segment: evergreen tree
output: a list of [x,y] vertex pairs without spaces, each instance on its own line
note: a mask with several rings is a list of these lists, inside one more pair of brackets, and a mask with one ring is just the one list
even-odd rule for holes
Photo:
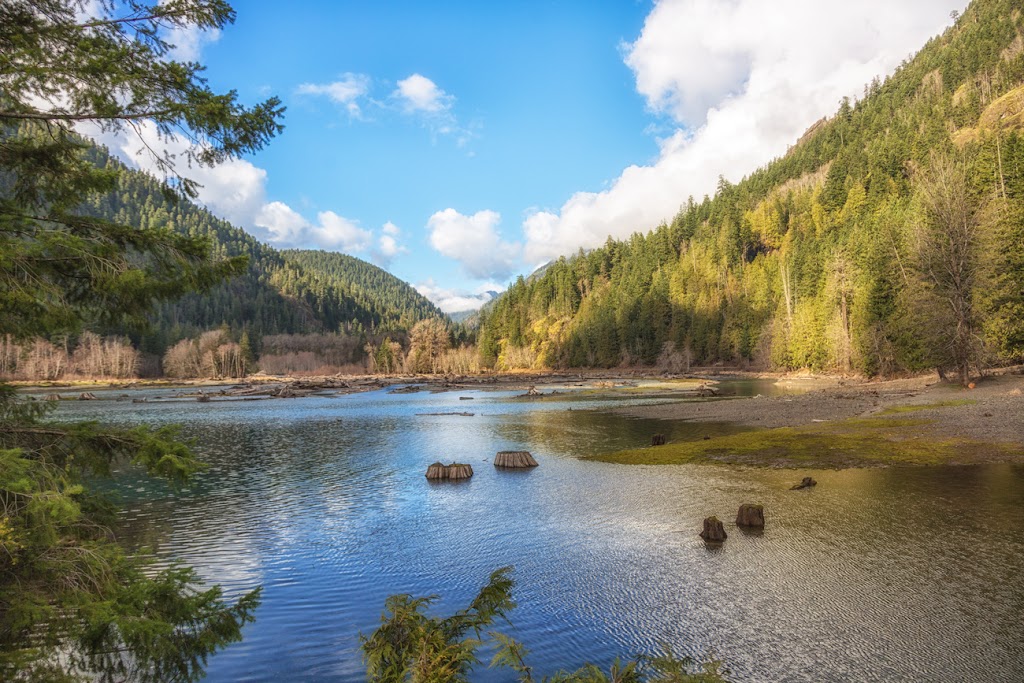
[[[274,98],[249,109],[238,104],[234,93],[217,94],[207,87],[199,65],[168,60],[167,30],[175,28],[219,29],[234,20],[233,10],[221,0],[180,0],[150,4],[131,0],[87,4],[99,15],[82,19],[87,3],[70,0],[6,0],[0,4],[0,268],[0,332],[19,337],[73,332],[84,324],[141,325],[155,300],[169,300],[188,290],[207,289],[244,265],[244,258],[215,259],[207,240],[174,231],[155,213],[148,225],[129,225],[88,214],[88,204],[117,185],[118,171],[93,165],[73,127],[87,121],[109,131],[153,125],[162,136],[180,135],[189,142],[183,161],[209,165],[262,147],[280,128],[281,104]],[[119,430],[46,422],[46,410],[18,399],[12,388],[0,386],[0,653],[0,679],[195,681],[202,676],[207,656],[236,639],[258,603],[258,589],[229,604],[217,588],[202,589],[193,571],[178,567],[154,573],[146,571],[144,559],[127,553],[113,540],[111,505],[91,486],[120,460],[131,460],[155,475],[181,482],[201,466],[187,446],[175,439],[173,430]],[[179,175],[169,155],[154,157],[169,183],[169,195],[194,196],[195,185]]]

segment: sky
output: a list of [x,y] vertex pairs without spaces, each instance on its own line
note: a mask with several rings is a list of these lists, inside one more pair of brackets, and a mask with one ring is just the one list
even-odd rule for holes
[[[248,105],[275,94],[287,107],[284,132],[258,153],[214,167],[186,171],[203,185],[199,198],[211,210],[273,246],[340,250],[384,267],[450,312],[476,308],[516,278],[551,260],[669,222],[688,198],[712,193],[720,175],[733,183],[784,152],[816,120],[834,113],[842,96],[857,97],[872,78],[885,76],[951,23],[951,11],[963,11],[967,0],[524,0],[517,2],[430,2],[299,0],[235,0],[236,23],[214,33],[176,32],[174,57],[200,61],[214,90],[234,89]],[[146,168],[138,141],[123,137],[101,139],[130,163]]]

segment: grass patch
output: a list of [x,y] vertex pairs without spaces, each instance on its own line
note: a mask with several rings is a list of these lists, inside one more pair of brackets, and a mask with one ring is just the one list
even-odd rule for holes
[[946,407],[973,405],[978,401],[971,399],[954,399],[924,404],[918,404],[897,406],[891,407],[878,413],[878,415],[889,415],[902,414]]
[[1024,457],[1024,449],[1014,444],[980,442],[961,438],[939,439],[929,437],[927,428],[931,421],[919,419],[871,417],[794,427],[747,431],[706,440],[672,443],[662,446],[626,450],[590,458],[598,461],[625,464],[665,464],[712,463],[784,468],[838,469],[895,465],[920,465],[961,464],[1002,461]]

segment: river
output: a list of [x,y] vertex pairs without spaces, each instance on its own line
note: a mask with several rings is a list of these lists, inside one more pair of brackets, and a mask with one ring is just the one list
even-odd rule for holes
[[[580,456],[648,443],[656,431],[677,439],[719,434],[728,427],[651,422],[601,413],[609,398],[582,394],[544,401],[516,400],[510,392],[374,393],[265,401],[163,402],[97,401],[60,404],[59,419],[99,419],[119,425],[180,423],[211,467],[178,493],[128,470],[117,478],[129,540],[152,547],[162,562],[183,561],[232,594],[263,585],[263,602],[242,641],[210,659],[208,681],[364,681],[357,634],[374,630],[388,594],[440,595],[435,608],[445,614],[465,606],[495,568],[514,564],[516,608],[504,630],[526,644],[536,675],[650,651],[667,642],[680,654],[721,659],[735,681],[1024,681],[1024,465],[815,471],[816,489],[789,491],[806,472],[695,466],[634,467],[583,461]],[[435,460],[469,462],[476,474],[468,483],[429,483],[423,473]],[[740,503],[763,503],[768,523],[763,534],[746,534],[731,524]],[[527,472],[496,471],[489,462],[498,450],[529,450],[541,465]],[[697,535],[704,516],[725,518],[729,538],[721,548],[707,548]],[[512,681],[510,673],[479,668],[473,680]],[[643,393],[624,393],[615,402],[644,402]],[[167,389],[136,391],[132,396],[170,394]],[[472,411],[473,417],[423,414]]]

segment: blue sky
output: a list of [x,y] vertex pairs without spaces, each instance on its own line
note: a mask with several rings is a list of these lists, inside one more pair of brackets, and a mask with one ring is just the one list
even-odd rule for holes
[[[493,291],[545,261],[668,221],[688,196],[711,192],[720,174],[734,181],[781,153],[814,121],[833,112],[842,95],[855,96],[873,76],[886,74],[950,22],[950,10],[962,10],[966,0],[865,0],[855,3],[826,0],[651,0],[530,2],[361,2],[236,0],[237,22],[216,35],[176,34],[177,57],[201,60],[214,89],[236,89],[245,102],[276,94],[288,106],[284,133],[256,156],[192,173],[205,187],[200,197],[210,209],[276,246],[335,249],[374,261],[417,287],[449,311],[476,307]],[[130,142],[103,140],[124,153],[134,149]]]

